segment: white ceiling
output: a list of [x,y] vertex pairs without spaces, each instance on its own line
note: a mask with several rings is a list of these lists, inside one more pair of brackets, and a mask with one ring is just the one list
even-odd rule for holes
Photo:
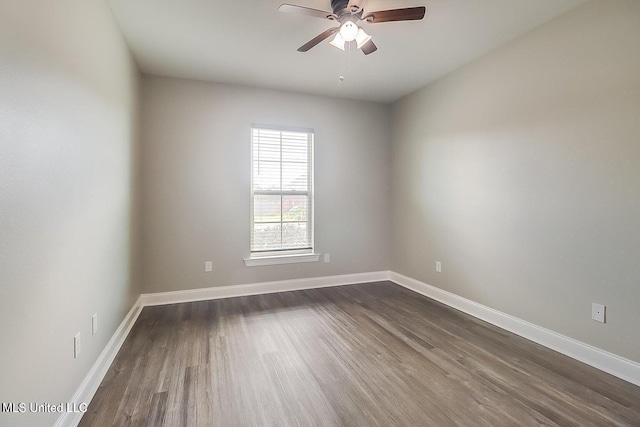
[[[109,0],[115,16],[142,71],[148,74],[254,86],[383,102],[391,102],[454,70],[464,64],[585,2],[587,0],[368,0],[364,11],[371,11],[425,5],[428,13],[423,21],[362,24],[378,46],[378,51],[366,57],[359,51],[343,52],[329,45],[330,38],[306,53],[298,53],[296,49],[336,23],[328,20],[278,12],[279,5],[285,2],[330,11],[330,0]],[[339,75],[345,75],[345,81],[339,82]]]

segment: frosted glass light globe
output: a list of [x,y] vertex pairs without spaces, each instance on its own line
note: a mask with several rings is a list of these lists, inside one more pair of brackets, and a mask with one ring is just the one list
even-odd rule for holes
[[341,36],[339,32],[335,37],[330,43],[331,45],[344,51],[345,49],[345,41]]
[[350,21],[345,21],[342,25],[339,32],[343,40],[347,42],[350,42],[356,39],[358,32],[358,26],[354,22]]
[[357,36],[356,35],[357,48],[360,49],[373,38],[365,32],[362,28],[359,28]]

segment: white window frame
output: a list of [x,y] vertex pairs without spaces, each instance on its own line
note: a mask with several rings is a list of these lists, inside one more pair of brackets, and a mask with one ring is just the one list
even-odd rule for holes
[[[319,260],[320,254],[314,254],[314,145],[315,133],[313,129],[303,128],[296,128],[277,126],[252,124],[251,129],[250,141],[251,161],[250,216],[250,257],[244,259],[246,266],[253,266],[307,262],[315,262]],[[308,186],[306,191],[283,191],[281,187],[279,190],[264,190],[254,191],[254,184],[253,168],[254,160],[254,131],[260,129],[282,132],[299,132],[308,134],[308,153],[307,166]],[[301,249],[278,249],[262,251],[253,251],[254,209],[254,200],[256,195],[273,195],[282,197],[289,195],[303,195],[308,197],[307,216],[307,230],[310,247]],[[279,159],[282,161],[282,151]],[[280,222],[284,223],[281,215]]]

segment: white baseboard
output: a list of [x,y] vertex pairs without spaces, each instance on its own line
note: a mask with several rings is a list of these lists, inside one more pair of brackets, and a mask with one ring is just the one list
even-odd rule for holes
[[390,272],[390,280],[397,284],[482,320],[537,343],[634,384],[640,386],[640,363],[632,361],[536,325],[443,290],[394,272]]
[[[634,384],[640,386],[640,364],[573,339],[443,290],[403,275],[390,271],[371,272],[257,283],[141,295],[129,312],[74,395],[71,402],[79,403],[90,402],[128,334],[138,317],[143,307],[197,301],[329,287],[389,280],[399,285],[530,340]],[[60,416],[55,424],[56,427],[77,426],[83,413],[65,413]]]
[[[308,278],[247,284],[181,291],[147,294],[142,294],[126,316],[85,378],[70,401],[78,405],[91,402],[99,386],[143,308],[149,306],[235,297],[299,290],[329,287],[389,280],[389,271],[372,272]],[[76,427],[83,416],[81,412],[61,414],[54,426],[59,427]]]
[[373,272],[328,276],[257,283],[215,287],[199,289],[148,294],[142,294],[141,299],[144,306],[162,305],[216,299],[274,293],[298,290],[312,289],[370,282],[389,280],[389,271]]
[[[140,296],[136,302],[125,317],[81,384],[69,403],[75,403],[76,407],[83,403],[89,403],[93,398],[98,388],[139,315],[143,309]],[[66,413],[62,413],[54,425],[56,427],[74,427],[78,425],[82,417],[83,412],[70,412]]]

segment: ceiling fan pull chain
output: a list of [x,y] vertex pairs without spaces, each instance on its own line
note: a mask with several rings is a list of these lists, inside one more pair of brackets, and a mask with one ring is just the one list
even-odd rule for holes
[[350,77],[351,69],[351,57],[352,53],[351,46],[352,43],[349,43],[348,52],[348,64],[347,73],[347,77]]

